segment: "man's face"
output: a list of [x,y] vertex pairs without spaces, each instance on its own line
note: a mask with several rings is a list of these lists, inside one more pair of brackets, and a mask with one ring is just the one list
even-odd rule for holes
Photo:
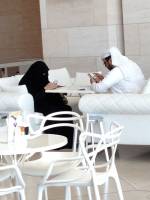
[[111,57],[109,60],[103,59],[103,62],[106,68],[109,70],[113,69]]

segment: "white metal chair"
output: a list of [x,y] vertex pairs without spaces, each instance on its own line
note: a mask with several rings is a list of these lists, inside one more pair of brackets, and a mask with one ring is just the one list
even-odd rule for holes
[[[87,114],[86,115],[86,129],[84,129],[88,132],[95,133],[104,135],[106,132],[106,130],[103,117],[102,118],[101,114],[89,113]],[[94,142],[93,137],[89,138],[87,138],[86,143],[87,144],[89,143],[87,142],[92,142],[93,145]],[[108,153],[106,149],[105,152],[106,159],[110,159],[108,157]]]
[[86,116],[86,131],[89,132],[97,132],[102,133],[103,129],[102,131],[103,116],[102,118],[101,114],[88,113]]
[[[92,144],[85,145],[87,137],[91,137],[91,133],[87,132],[83,132],[80,136],[80,143],[82,152],[84,156],[80,154],[76,157],[69,158],[63,159],[65,158],[56,159],[50,163],[49,167],[44,176],[40,182],[38,186],[38,200],[42,199],[43,192],[47,190],[47,188],[53,186],[58,187],[63,186],[66,188],[65,199],[70,200],[71,198],[71,187],[73,186],[78,187],[82,186],[87,187],[89,200],[93,200],[91,193],[90,187],[94,185],[95,199],[100,200],[100,194],[99,196],[98,185],[106,184],[108,177],[112,177],[116,180],[117,186],[121,200],[123,200],[123,196],[117,172],[115,165],[115,154],[118,142],[120,137],[121,131],[123,127],[117,125],[117,127],[104,135],[101,135],[93,133],[92,138],[96,139],[96,143]],[[96,160],[97,154],[103,151],[108,148],[112,148],[112,155],[106,163],[102,165],[96,165]],[[53,169],[55,172],[55,167],[61,163],[67,163],[67,166],[71,166],[65,171],[63,171],[55,176],[53,176]],[[105,171],[102,173],[96,172],[96,167],[106,167]],[[85,163],[86,160],[87,166]],[[79,164],[80,161],[80,166]]]
[[[69,111],[58,111],[60,112],[55,112],[50,114],[46,116],[43,116],[31,114],[29,115],[27,121],[29,128],[29,132],[31,136],[40,134],[45,132],[46,130],[59,127],[71,127],[74,129],[73,138],[73,150],[74,152],[77,151],[77,147],[78,133],[79,130],[82,131],[84,130],[82,118],[82,116],[75,112]],[[58,123],[51,125],[45,125],[47,121],[53,122],[53,121]],[[39,125],[38,122],[36,125],[34,121],[39,121]],[[69,123],[72,121],[74,123]]]
[[[40,158],[35,160],[27,160],[22,164],[20,166],[23,174],[31,176],[37,176],[44,177],[45,174],[48,170],[49,166],[53,160],[58,160],[63,158],[63,159],[75,157],[78,155],[79,145],[79,135],[83,130],[83,126],[82,117],[77,113],[69,111],[59,111],[61,112],[56,112],[48,115],[44,117],[45,116],[34,116],[34,114],[29,116],[28,119],[29,128],[31,132],[31,137],[34,136],[32,137],[39,135],[45,131],[46,130],[48,130],[52,128],[61,127],[72,127],[74,130],[73,148],[68,152],[61,151],[49,152],[42,152]],[[72,166],[65,162],[61,162],[61,164],[58,164],[54,171],[53,172],[53,176],[65,171],[66,171]],[[34,127],[32,127],[33,118],[40,119],[41,119],[41,123],[39,129],[35,130],[34,131]],[[44,126],[47,120],[58,122],[55,124]],[[45,198],[47,199],[47,194],[45,194]],[[68,122],[72,121],[75,123],[70,123]],[[66,115],[63,118],[62,115]],[[76,166],[78,163],[80,162],[76,162]]]
[[[0,191],[0,196],[9,195],[7,194],[14,193],[18,193],[20,198],[18,199],[23,200],[25,200],[25,191],[24,193],[25,184],[20,171],[18,167],[15,165],[0,165],[0,182],[2,182],[6,180],[11,178],[11,176],[14,180],[15,184],[10,185],[12,186],[7,186],[2,188],[1,186]],[[12,181],[11,182],[12,184]]]
[[[91,173],[92,173],[94,188],[96,199],[100,200],[100,195],[98,190],[98,186],[105,184],[107,186],[109,178],[113,178],[115,181],[117,187],[119,198],[120,200],[124,200],[121,186],[118,174],[115,163],[115,155],[118,143],[119,143],[121,132],[122,134],[123,127],[116,123],[117,122],[112,122],[110,127],[110,131],[102,135],[95,133],[91,134],[89,131],[87,134],[87,132],[80,135],[80,144],[82,152],[85,158],[86,162],[89,167]],[[105,162],[101,164],[97,164],[96,159],[99,153],[104,151],[105,153]],[[92,138],[92,143],[87,145],[86,142],[88,138]],[[105,192],[107,192],[108,187],[105,187]],[[109,151],[111,148],[111,152]],[[107,151],[107,155],[106,157],[106,153]]]

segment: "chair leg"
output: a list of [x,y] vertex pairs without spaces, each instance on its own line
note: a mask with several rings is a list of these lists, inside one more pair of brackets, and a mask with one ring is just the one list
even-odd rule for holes
[[114,176],[113,177],[115,181],[118,192],[119,198],[120,200],[124,200],[122,189],[121,185],[118,174],[116,170],[114,170]]
[[81,191],[79,186],[76,187],[78,199],[81,200],[82,200],[82,196]]
[[23,189],[19,191],[20,196],[20,200],[25,200],[25,194],[24,189]]
[[109,183],[109,178],[107,178],[107,180],[104,185],[104,194],[107,194],[105,195],[104,196],[104,200],[107,200],[108,193]]
[[65,200],[71,200],[71,190],[70,186],[66,186],[65,189]]
[[115,180],[118,192],[119,198],[120,200],[124,200],[123,194],[120,182],[118,178],[115,178]]
[[44,190],[44,197],[45,199],[43,200],[48,200],[48,196],[47,189],[46,187]]
[[90,200],[94,199],[92,197],[91,191],[91,187],[89,185],[87,188],[88,196],[89,200]]
[[101,200],[99,190],[97,185],[94,185],[95,198],[97,200]]
[[39,186],[38,187],[37,196],[37,200],[42,200],[43,192],[43,187]]
[[[12,174],[12,177],[11,175],[9,179],[10,179],[11,186],[14,185],[20,184],[18,182],[18,181],[14,176],[14,174]],[[14,198],[18,200],[22,200],[21,190],[18,192],[14,193]],[[24,199],[24,198],[23,197],[23,199]]]

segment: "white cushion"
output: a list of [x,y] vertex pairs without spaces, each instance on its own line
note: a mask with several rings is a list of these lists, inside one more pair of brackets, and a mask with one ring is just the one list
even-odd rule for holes
[[148,79],[146,84],[142,92],[144,94],[150,94],[150,79]]
[[2,85],[4,86],[0,86],[0,89],[4,92],[13,92],[14,93],[15,92],[21,94],[28,93],[27,89],[25,85],[13,86],[8,86]]
[[24,75],[25,74],[20,74],[22,75],[16,75],[14,76],[16,80],[17,83],[19,83],[19,82]]
[[49,70],[49,73],[48,78],[50,82],[57,81],[58,84],[64,86],[72,85],[71,84],[71,78],[67,69],[65,68],[59,68],[61,69],[57,69]]
[[0,78],[0,86],[7,86],[5,85],[10,86],[14,86],[18,85],[19,81],[21,78],[20,74],[19,76],[14,76],[8,77]]
[[20,110],[19,104],[20,96],[23,94],[16,93],[16,92],[12,94],[9,92],[1,92],[0,95],[0,110],[4,111],[7,110],[7,111],[14,110]]
[[11,86],[12,85],[16,85],[16,79],[13,77],[7,77],[3,78],[0,78],[0,86],[7,86],[5,85],[9,86],[7,85]]
[[127,94],[129,93],[119,94],[115,93],[113,94],[90,94],[82,96],[82,97],[79,102],[79,110],[84,113],[92,113],[111,114],[124,114],[122,115],[129,114],[149,114],[150,112],[150,95],[140,94]]
[[0,92],[0,110],[3,111],[15,111],[20,110],[24,112],[24,114],[26,114],[33,113],[34,109],[34,104],[32,95],[28,94],[30,93],[22,94],[16,92],[10,93],[12,92]]

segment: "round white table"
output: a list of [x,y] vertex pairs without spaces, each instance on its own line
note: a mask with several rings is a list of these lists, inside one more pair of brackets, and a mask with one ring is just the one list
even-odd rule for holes
[[[0,155],[4,156],[9,155],[27,154],[33,154],[37,152],[42,152],[50,150],[53,150],[62,147],[66,145],[68,141],[66,137],[61,135],[49,134],[41,134],[41,135],[37,137],[38,136],[31,138],[33,137],[23,136],[20,137],[25,137],[20,140],[20,141],[15,144],[15,143],[0,142]],[[22,140],[23,139],[26,140],[26,143],[22,142],[24,141]],[[19,137],[18,140],[20,139]]]

